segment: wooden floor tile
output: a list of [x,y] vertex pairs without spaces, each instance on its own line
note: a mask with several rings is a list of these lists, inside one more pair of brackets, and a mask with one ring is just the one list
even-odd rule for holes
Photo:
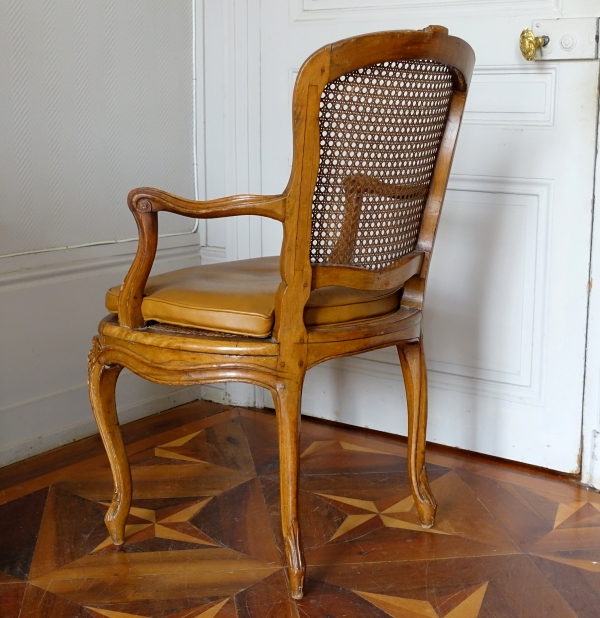
[[600,571],[594,572],[554,560],[550,560],[540,557],[531,557],[532,561],[549,582],[556,588],[574,610],[577,616],[584,618],[594,618],[598,616],[600,611]]
[[299,614],[302,618],[322,618],[326,616],[348,616],[354,618],[389,618],[390,614],[383,610],[349,589],[333,585],[320,580],[314,580],[309,578],[306,585],[306,595],[304,599],[297,603]]
[[48,488],[45,488],[0,506],[0,573],[24,580],[28,579],[38,535],[48,493]]
[[0,617],[5,618],[337,618],[345,617],[454,618],[597,618],[600,614],[600,496],[569,479],[444,448],[428,449],[428,473],[439,506],[435,527],[426,531],[420,526],[406,474],[406,443],[401,439],[310,419],[303,422],[301,441],[300,519],[308,567],[306,597],[298,603],[289,598],[280,531],[277,422],[273,413],[196,402],[123,428],[134,479],[134,501],[127,524],[125,545],[115,548],[102,521],[112,495],[110,467],[95,438],[72,446],[0,471]]
[[[190,597],[183,599],[170,599],[166,600],[156,599],[119,603],[98,603],[85,608],[96,618],[121,618],[133,616],[147,618],[197,618],[203,616],[217,615],[227,604],[231,605],[232,597],[219,598]],[[227,614],[224,610],[222,616]]]
[[267,511],[259,480],[254,478],[214,498],[208,507],[191,520],[194,525],[224,546],[229,547],[235,550],[270,564],[280,564],[280,556],[277,550],[271,529]]
[[24,582],[12,583],[0,583],[0,615],[3,618],[18,618],[20,614],[26,585]]
[[107,533],[102,521],[108,507],[66,491],[59,486],[52,486],[49,491],[43,520],[41,524],[35,553],[32,563],[29,578],[31,580],[72,562],[92,552],[94,548],[106,538]]
[[283,570],[279,570],[270,576],[251,586],[236,596],[238,618],[299,618],[295,602],[291,600],[288,590],[288,583]]
[[[445,617],[453,612],[456,617],[473,615],[477,618],[485,616],[570,618],[577,615],[565,600],[525,555],[479,557],[475,559],[459,559],[371,563],[343,565],[339,564],[309,568],[309,576],[352,591],[392,615],[391,610],[394,606],[398,615],[415,616]],[[478,607],[477,613],[472,612],[474,605]]]
[[27,585],[24,596],[20,615],[29,618],[45,618],[56,616],[62,618],[93,618],[93,615],[84,607],[67,599],[31,585]]
[[[97,467],[100,461],[107,467],[108,461],[99,436],[95,435],[65,447],[60,448],[12,465],[0,470],[0,505],[65,479],[76,478]],[[192,420],[196,427],[206,417],[209,421],[220,413],[227,413],[231,408],[209,402],[195,402],[174,409],[166,413],[157,414],[126,425],[122,429],[124,442],[129,445],[134,444],[138,447],[134,450],[129,447],[128,452],[133,453],[146,447],[144,437],[150,436],[155,440],[172,435],[172,430],[185,433],[185,428]]]
[[131,600],[185,598],[189,596],[230,596],[263,579],[281,568],[224,548],[208,548],[178,551],[126,553],[122,552],[89,555],[29,581],[33,585],[70,600],[86,605],[107,602],[117,603]]

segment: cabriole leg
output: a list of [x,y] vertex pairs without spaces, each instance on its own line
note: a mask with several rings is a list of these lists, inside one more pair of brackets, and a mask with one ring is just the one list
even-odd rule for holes
[[408,470],[411,487],[417,510],[423,527],[428,528],[433,527],[437,505],[429,486],[425,464],[426,434],[428,401],[427,396],[427,373],[422,338],[417,342],[403,344],[397,346],[404,378],[408,408]]
[[91,405],[100,434],[109,459],[115,486],[112,502],[105,516],[105,522],[111,537],[115,545],[123,545],[125,538],[125,524],[130,510],[132,495],[132,484],[130,468],[118,421],[115,396],[116,383],[122,368],[121,366],[105,366],[97,357],[98,343],[95,339],[94,348],[90,354],[88,369],[88,386]]
[[274,399],[275,401],[278,424],[280,471],[281,515],[282,531],[284,539],[291,593],[292,598],[297,600],[302,599],[305,574],[305,564],[300,533],[298,514],[299,442],[301,386],[292,382],[278,383]]

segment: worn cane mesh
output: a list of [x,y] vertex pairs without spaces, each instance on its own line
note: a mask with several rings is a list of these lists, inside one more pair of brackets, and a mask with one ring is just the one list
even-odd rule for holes
[[380,63],[348,73],[327,84],[321,96],[319,117],[320,129],[320,161],[312,208],[311,262],[318,264],[339,264],[377,270],[392,264],[415,248],[424,206],[453,91],[451,74],[447,66],[437,62],[420,60]]

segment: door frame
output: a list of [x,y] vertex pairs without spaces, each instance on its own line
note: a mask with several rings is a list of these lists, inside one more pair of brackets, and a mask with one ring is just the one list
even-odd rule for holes
[[[600,490],[600,222],[598,212],[600,200],[600,105],[597,110],[597,136],[596,159],[594,179],[594,195],[592,219],[590,263],[590,270],[588,290],[588,312],[586,342],[582,431],[581,460],[581,481]],[[600,69],[598,79],[598,91],[600,91]]]

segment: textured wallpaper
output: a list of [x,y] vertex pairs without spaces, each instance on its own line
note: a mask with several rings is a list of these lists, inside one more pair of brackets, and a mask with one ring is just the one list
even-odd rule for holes
[[[135,225],[126,204],[127,191],[138,186],[155,186],[189,198],[194,196],[193,155],[193,97],[192,0],[0,0],[0,255],[137,237]],[[161,214],[160,233],[184,232],[191,229],[195,221]]]

